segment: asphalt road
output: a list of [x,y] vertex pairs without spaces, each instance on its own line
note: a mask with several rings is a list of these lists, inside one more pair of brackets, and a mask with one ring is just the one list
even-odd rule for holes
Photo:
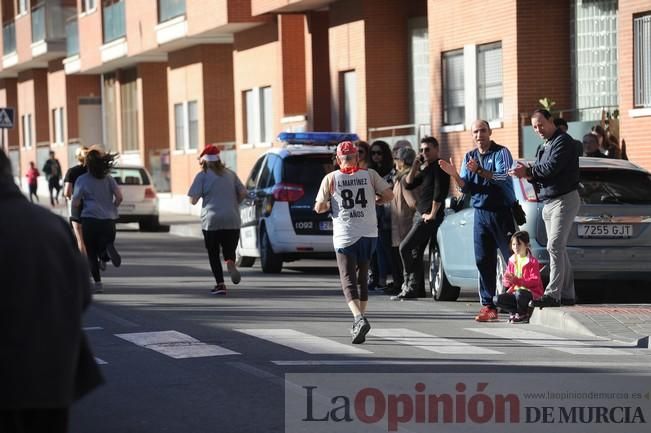
[[[117,245],[124,259],[120,269],[110,267],[103,276],[105,292],[97,295],[85,318],[86,331],[107,383],[73,407],[71,431],[76,433],[221,432],[285,432],[286,393],[305,398],[306,389],[290,373],[307,373],[337,381],[346,373],[356,373],[360,381],[370,373],[381,373],[388,381],[399,373],[414,373],[424,378],[479,374],[537,378],[541,380],[569,373],[577,377],[595,377],[608,373],[651,374],[651,352],[588,337],[568,335],[533,325],[509,325],[504,321],[481,325],[472,320],[478,309],[475,294],[467,293],[455,303],[436,303],[429,300],[392,302],[383,294],[371,294],[368,316],[373,328],[364,345],[351,346],[349,332],[352,320],[340,292],[336,267],[326,260],[288,263],[280,275],[264,275],[257,266],[242,270],[241,285],[228,284],[229,296],[219,297],[208,294],[213,284],[202,240],[175,237],[168,234],[119,231]],[[618,387],[612,376],[604,376],[608,387]],[[484,427],[484,432],[509,430]]]

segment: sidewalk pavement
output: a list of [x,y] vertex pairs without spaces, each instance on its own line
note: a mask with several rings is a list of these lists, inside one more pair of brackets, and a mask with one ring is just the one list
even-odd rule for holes
[[199,238],[203,239],[201,227],[200,217],[192,215],[169,213],[160,213],[160,223],[163,225],[169,225],[170,229],[169,233],[173,235],[187,237]]
[[588,304],[567,307],[536,309],[530,322],[568,332],[590,336],[602,337],[634,346],[649,349],[649,337],[651,333],[651,305],[647,304]]
[[[594,337],[601,337],[638,347],[648,349],[651,332],[651,304],[587,304],[567,307],[536,309],[531,319],[531,323],[567,332]],[[203,238],[199,217],[191,215],[170,213],[160,213],[161,224],[170,226],[170,234],[184,237]],[[65,205],[61,204],[51,210],[65,217],[67,213]],[[40,204],[49,206],[49,201]]]

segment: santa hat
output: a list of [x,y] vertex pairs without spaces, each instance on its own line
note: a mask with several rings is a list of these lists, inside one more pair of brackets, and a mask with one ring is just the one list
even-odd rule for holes
[[358,150],[354,143],[350,141],[342,141],[337,147],[337,155],[340,156],[355,154],[357,154]]
[[220,149],[213,145],[209,144],[207,144],[201,153],[200,155],[200,159],[204,161],[211,162],[219,161],[220,159],[219,155],[220,153]]

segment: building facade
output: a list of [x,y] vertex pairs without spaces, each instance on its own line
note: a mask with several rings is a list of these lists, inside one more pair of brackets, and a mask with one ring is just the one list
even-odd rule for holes
[[81,145],[99,144],[120,154],[123,162],[145,165],[153,175],[156,186],[171,210],[188,211],[185,194],[198,168],[197,157],[205,143],[213,143],[223,148],[223,158],[244,180],[259,154],[274,144],[274,137],[283,130],[344,130],[357,132],[364,140],[408,138],[413,141],[430,133],[440,140],[443,156],[458,160],[471,147],[470,124],[479,117],[491,123],[494,139],[521,157],[530,157],[538,142],[529,125],[529,114],[543,98],[552,102],[554,114],[566,118],[576,139],[593,124],[606,122],[625,144],[628,158],[651,170],[651,146],[644,137],[651,126],[651,4],[646,0],[551,0],[542,5],[512,0],[176,0],[0,0],[2,54],[0,64],[0,106],[16,108],[15,127],[4,131],[3,145],[9,154],[20,179],[32,160],[41,168],[50,150],[54,150],[65,169],[74,164],[74,151]]

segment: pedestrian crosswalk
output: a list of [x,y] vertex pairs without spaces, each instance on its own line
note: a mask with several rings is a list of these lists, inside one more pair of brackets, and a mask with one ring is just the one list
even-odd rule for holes
[[409,346],[413,346],[424,350],[442,354],[460,354],[464,355],[495,354],[501,354],[501,352],[483,347],[478,346],[474,346],[465,342],[453,339],[439,337],[412,330],[402,328],[390,329],[385,329],[373,330],[370,336],[374,336]]
[[[425,360],[453,355],[471,358],[484,357],[499,359],[516,348],[533,346],[547,350],[578,356],[627,356],[643,353],[632,347],[615,346],[609,341],[596,339],[563,337],[521,327],[489,327],[462,328],[455,331],[455,337],[443,337],[413,329],[376,327],[367,335],[367,343],[363,345],[353,345],[349,343],[349,337],[341,335],[315,335],[289,328],[236,328],[231,331],[253,338],[257,341],[280,346],[302,353],[313,355],[338,355],[353,356],[347,362],[356,362],[354,358],[380,358],[390,352],[394,354],[396,344],[406,349],[424,352],[419,356]],[[228,357],[253,355],[260,344],[243,344],[241,339],[235,338],[227,340],[224,346],[203,342],[191,336],[175,330],[113,334],[122,340],[175,359],[210,357]],[[98,364],[107,364],[111,362],[100,352],[101,359],[97,358]],[[418,356],[409,353],[414,358]]]
[[471,328],[469,330],[497,338],[513,340],[524,344],[543,347],[553,350],[575,355],[630,355],[633,353],[622,350],[606,347],[595,346],[584,342],[559,337],[535,331],[525,330],[521,328]]
[[373,352],[360,348],[361,347],[342,343],[325,338],[315,336],[291,329],[236,329],[236,331],[281,345],[310,354],[369,354]]
[[176,359],[231,355],[238,355],[239,353],[220,346],[203,343],[188,335],[175,331],[163,331],[161,332],[150,332],[123,334],[116,334],[116,336],[139,346],[147,348]]

